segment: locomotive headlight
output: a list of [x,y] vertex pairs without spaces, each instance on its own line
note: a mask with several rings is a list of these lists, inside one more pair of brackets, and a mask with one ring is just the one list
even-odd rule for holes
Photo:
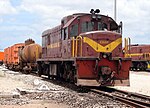
[[100,53],[100,58],[102,58],[107,59],[105,58],[110,59],[112,58],[112,54],[110,53]]
[[103,58],[107,58],[107,55],[105,54],[104,53]]
[[99,15],[96,17],[99,19],[101,19],[101,16]]
[[92,15],[92,19],[96,19],[96,15],[94,15],[96,14]]

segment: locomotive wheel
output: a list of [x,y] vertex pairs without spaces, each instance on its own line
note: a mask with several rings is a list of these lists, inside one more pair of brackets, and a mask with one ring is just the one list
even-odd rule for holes
[[76,85],[77,81],[77,75],[74,75],[74,82]]
[[63,78],[64,80],[72,83],[76,83],[77,81],[76,74],[75,76],[75,71],[74,67],[69,64],[65,63],[67,64],[64,64],[64,67],[63,72],[64,70],[63,74]]
[[58,68],[57,73],[56,79],[61,80],[63,80],[64,67],[62,64],[58,64],[57,67]]

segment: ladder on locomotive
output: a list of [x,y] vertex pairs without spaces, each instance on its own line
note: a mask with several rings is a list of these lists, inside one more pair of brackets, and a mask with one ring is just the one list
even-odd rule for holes
[[72,39],[72,57],[82,57],[82,47],[83,41],[82,36],[78,36],[75,38],[74,36]]

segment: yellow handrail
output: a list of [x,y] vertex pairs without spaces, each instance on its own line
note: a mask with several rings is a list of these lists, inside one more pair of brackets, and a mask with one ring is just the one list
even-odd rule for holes
[[125,38],[125,57],[131,57],[130,52],[130,46],[131,42],[130,38]]
[[77,58],[77,53],[78,49],[77,48],[78,44],[78,40],[81,39],[81,43],[80,52],[80,56],[82,56],[82,36],[77,36],[76,39],[76,46],[75,55]]
[[72,57],[75,57],[75,51],[74,53],[75,45],[75,38],[73,36],[72,41]]

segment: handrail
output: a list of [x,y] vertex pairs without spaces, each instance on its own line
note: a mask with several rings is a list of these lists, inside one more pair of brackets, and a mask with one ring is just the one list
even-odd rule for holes
[[80,52],[80,56],[82,56],[82,36],[77,36],[75,40],[76,41],[76,45],[75,48],[76,46],[75,53],[76,58],[78,55],[77,54],[78,50],[77,46],[78,48],[78,40],[81,39],[81,43]]
[[72,57],[75,57],[75,51],[74,53],[75,49],[74,51],[75,47],[75,38],[73,36],[72,41]]
[[125,38],[125,49],[124,47],[125,53],[125,57],[131,57],[130,52],[131,41],[130,38]]

